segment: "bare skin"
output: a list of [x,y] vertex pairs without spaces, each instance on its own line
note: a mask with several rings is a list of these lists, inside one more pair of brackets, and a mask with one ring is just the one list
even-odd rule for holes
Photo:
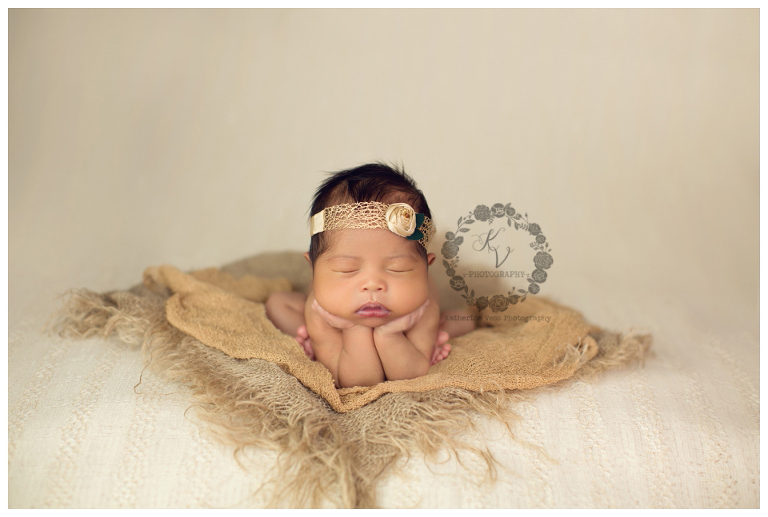
[[[305,308],[308,304],[313,311],[318,311],[308,302],[309,297],[303,293],[289,292],[273,293],[269,298],[266,305],[268,317],[279,330],[294,337],[301,346],[308,357],[313,360],[317,359],[313,345],[305,322],[304,313]],[[449,356],[451,350],[450,339],[466,334],[475,329],[475,324],[470,320],[461,321],[453,319],[452,316],[466,316],[468,312],[460,310],[451,310],[440,314],[438,331],[430,359],[430,366],[436,364]],[[332,369],[332,375],[335,371],[334,380],[337,376],[337,369]],[[328,313],[318,305],[320,312]],[[336,336],[331,335],[331,339],[335,340]],[[341,336],[340,329],[337,335]],[[334,362],[331,357],[330,364]],[[333,329],[333,325],[327,324]]]
[[[426,265],[423,258],[407,256],[409,242],[385,230],[377,234],[375,230],[344,230],[334,253],[319,257],[313,269],[313,287],[307,296],[300,293],[274,293],[266,302],[267,315],[276,327],[287,334],[294,336],[309,357],[322,363],[329,369],[339,387],[372,385],[385,380],[409,379],[426,374],[429,367],[447,358],[452,347],[447,341],[474,329],[474,322],[455,320],[440,314],[437,290],[426,269],[436,257],[429,253]],[[358,306],[367,302],[381,303],[384,308],[372,315]],[[316,297],[316,288],[322,289],[323,297]]]

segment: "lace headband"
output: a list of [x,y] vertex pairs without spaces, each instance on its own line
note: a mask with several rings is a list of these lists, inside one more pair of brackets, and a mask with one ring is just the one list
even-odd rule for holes
[[412,207],[405,203],[358,202],[342,204],[327,207],[310,218],[310,229],[311,235],[328,230],[348,228],[353,229],[384,228],[409,240],[416,240],[426,249],[431,238],[436,230],[430,218],[420,213],[416,213]]

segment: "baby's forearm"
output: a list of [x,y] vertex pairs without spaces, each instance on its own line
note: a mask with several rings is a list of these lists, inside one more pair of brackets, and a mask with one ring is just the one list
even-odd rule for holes
[[403,332],[395,332],[387,333],[378,331],[374,327],[373,336],[374,344],[384,372],[388,380],[399,380],[415,378],[426,374],[430,365],[430,360],[421,353],[405,336]]
[[363,386],[372,386],[385,380],[384,370],[376,348],[374,344],[372,328],[357,326],[342,330],[342,349],[339,357],[338,370],[338,379],[340,387]]

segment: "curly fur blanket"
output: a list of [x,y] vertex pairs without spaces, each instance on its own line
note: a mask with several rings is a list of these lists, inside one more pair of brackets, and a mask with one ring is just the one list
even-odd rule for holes
[[370,387],[335,389],[329,370],[309,359],[293,338],[279,332],[266,317],[263,304],[270,292],[293,289],[306,291],[308,280],[300,252],[256,256],[219,270],[214,268],[186,274],[168,265],[145,270],[144,286],[101,294],[83,290],[73,292],[55,323],[61,333],[78,336],[112,335],[141,347],[148,364],[157,371],[192,388],[200,417],[210,422],[213,434],[240,450],[251,445],[271,447],[282,452],[275,476],[274,504],[319,506],[326,499],[341,507],[375,507],[375,483],[401,458],[417,450],[432,456],[444,447],[454,451],[469,449],[483,457],[492,474],[494,461],[487,451],[463,444],[455,437],[472,426],[471,413],[479,413],[509,422],[513,416],[509,404],[525,390],[585,376],[640,361],[651,344],[650,335],[619,335],[586,323],[578,312],[542,297],[529,297],[525,303],[511,306],[508,312],[520,318],[496,322],[453,340],[451,356],[431,368],[426,376],[410,380],[386,382]]

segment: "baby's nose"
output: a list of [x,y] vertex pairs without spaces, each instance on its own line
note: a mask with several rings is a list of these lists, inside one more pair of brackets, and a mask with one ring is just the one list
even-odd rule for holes
[[382,291],[386,289],[386,284],[383,278],[379,275],[372,274],[365,279],[361,285],[362,290],[367,291]]

